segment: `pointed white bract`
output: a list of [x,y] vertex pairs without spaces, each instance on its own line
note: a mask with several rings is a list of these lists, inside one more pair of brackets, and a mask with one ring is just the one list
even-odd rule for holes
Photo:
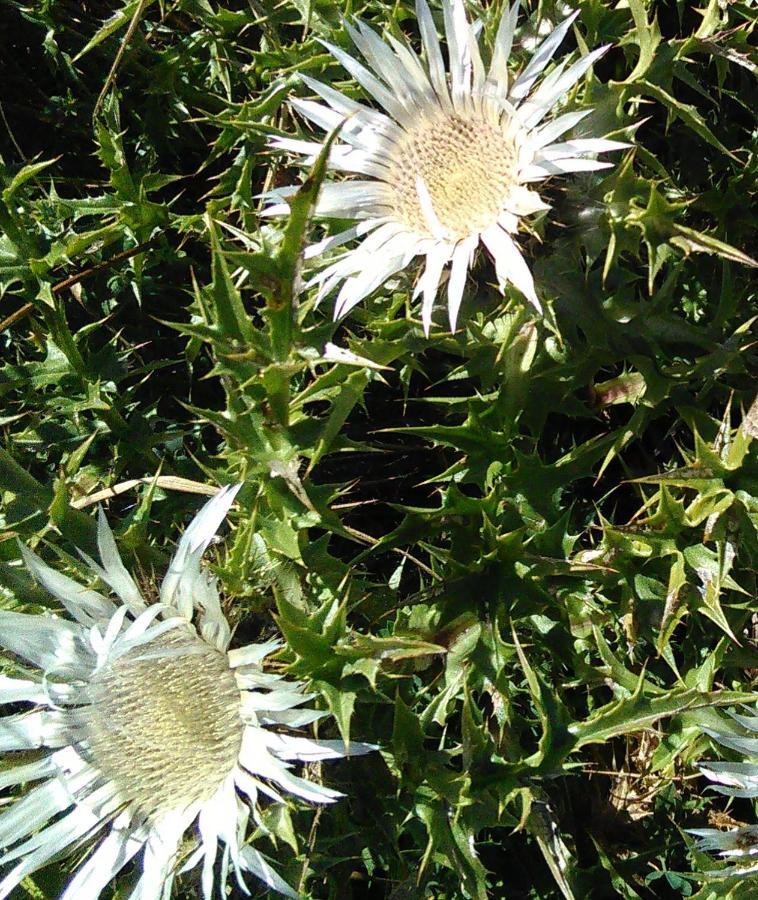
[[[697,767],[714,785],[712,789],[728,796],[750,799],[758,798],[758,715],[743,715],[730,712],[730,716],[740,725],[740,732],[718,732],[704,726],[703,731],[722,746],[744,754],[753,759],[753,762],[700,762]],[[697,838],[697,850],[716,852],[722,857],[728,858],[733,864],[717,871],[706,872],[708,876],[716,878],[758,877],[758,824],[723,830],[708,828],[687,830]]]
[[[258,795],[280,803],[287,792],[313,803],[331,803],[341,794],[293,774],[293,764],[338,758],[374,750],[372,745],[314,740],[282,729],[305,727],[324,714],[301,706],[311,697],[301,684],[264,671],[261,664],[282,643],[275,640],[230,650],[230,629],[220,605],[215,579],[202,568],[200,560],[236,496],[239,486],[223,488],[198,514],[183,535],[161,587],[159,603],[148,604],[122,562],[106,519],[101,513],[98,525],[99,564],[85,557],[114,596],[109,598],[56,572],[23,547],[23,558],[35,578],[62,603],[72,619],[0,611],[0,645],[40,670],[37,678],[0,677],[0,703],[30,703],[29,711],[0,718],[0,749],[4,754],[0,788],[28,784],[26,792],[0,813],[0,900],[9,896],[25,877],[61,854],[80,850],[84,842],[95,845],[74,873],[60,900],[95,900],[119,871],[138,855],[141,873],[130,898],[170,898],[175,871],[201,864],[202,896],[223,895],[230,864],[241,886],[249,872],[273,890],[290,897],[298,896],[258,851],[246,843],[248,818],[261,825]],[[194,840],[195,851],[183,856],[187,836]],[[219,878],[215,877],[219,843],[223,846]],[[27,751],[17,766],[10,753]],[[44,752],[30,763],[29,750]]]
[[[330,168],[356,177],[324,185],[316,209],[317,216],[359,220],[359,230],[350,229],[305,251],[308,259],[362,234],[364,241],[328,263],[310,282],[318,286],[318,300],[339,288],[334,315],[339,318],[419,255],[427,260],[413,296],[422,296],[421,319],[427,336],[431,328],[433,303],[444,280],[444,268],[451,263],[447,292],[449,325],[454,331],[467,275],[481,240],[493,258],[501,291],[510,282],[538,311],[542,311],[530,270],[514,237],[520,218],[548,208],[537,193],[524,186],[566,173],[594,171],[612,165],[593,157],[629,146],[622,142],[589,138],[558,141],[591,110],[566,113],[544,121],[608,47],[599,48],[568,66],[562,60],[543,78],[545,70],[578,14],[572,14],[537,46],[528,65],[514,79],[508,69],[519,5],[505,3],[487,69],[484,65],[477,38],[479,28],[467,20],[463,0],[441,0],[448,59],[446,72],[436,26],[426,0],[415,0],[423,56],[389,34],[385,42],[361,20],[345,28],[367,65],[330,43],[322,42],[383,112],[358,103],[326,85],[303,75],[303,81],[325,102],[293,99],[292,106],[306,119],[328,133],[341,125],[339,140],[330,148]],[[323,147],[319,142],[276,137],[271,146],[314,160]],[[268,194],[267,216],[285,214],[292,189],[279,189]]]

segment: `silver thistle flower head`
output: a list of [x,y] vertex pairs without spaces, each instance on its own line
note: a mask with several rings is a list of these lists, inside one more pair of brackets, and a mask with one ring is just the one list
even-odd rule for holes
[[[319,285],[318,299],[340,286],[335,305],[335,318],[343,315],[417,256],[425,256],[425,270],[417,282],[413,298],[422,296],[421,319],[427,336],[431,326],[433,306],[448,262],[447,305],[451,330],[455,330],[468,270],[481,240],[493,258],[501,290],[510,283],[541,311],[532,275],[515,239],[521,218],[549,207],[529,185],[566,173],[602,169],[611,164],[594,159],[596,154],[626,148],[626,143],[595,138],[563,139],[592,109],[549,115],[607,48],[603,46],[568,65],[566,58],[541,77],[578,13],[571,14],[535,48],[530,63],[513,79],[508,69],[519,6],[505,3],[489,65],[485,67],[477,38],[478,24],[468,23],[462,0],[441,0],[449,60],[446,72],[436,28],[426,0],[415,0],[424,54],[423,60],[407,44],[388,34],[385,42],[361,20],[345,28],[368,65],[330,43],[321,42],[385,112],[360,104],[329,86],[304,75],[302,79],[326,104],[293,98],[292,107],[317,126],[329,132],[341,125],[340,141],[331,147],[330,167],[357,177],[324,185],[315,211],[318,216],[357,219],[357,225],[307,249],[306,256],[315,257],[358,236],[364,240],[324,268],[311,282]],[[320,143],[277,137],[271,145],[314,160],[323,147]],[[270,192],[267,215],[284,215],[293,187]]]
[[[141,853],[141,874],[131,899],[169,898],[177,865],[186,869],[202,862],[202,896],[212,897],[219,841],[223,846],[220,871],[223,890],[230,865],[243,886],[245,873],[253,873],[271,889],[292,897],[298,896],[253,846],[245,842],[249,817],[262,826],[259,797],[282,803],[286,793],[317,803],[333,802],[341,794],[293,774],[292,763],[336,758],[375,749],[368,745],[314,740],[285,731],[306,726],[324,714],[301,706],[311,697],[300,684],[263,670],[261,661],[281,645],[277,640],[229,650],[231,631],[221,607],[215,579],[201,568],[200,560],[233,501],[239,487],[224,488],[207,503],[184,532],[160,589],[159,602],[148,605],[122,562],[111,531],[101,510],[98,528],[99,563],[82,555],[112,593],[111,597],[83,587],[47,566],[31,551],[21,548],[27,565],[40,584],[63,604],[71,619],[0,611],[0,645],[42,671],[23,680],[0,675],[0,703],[31,703],[33,710],[0,719],[0,751],[47,750],[33,761],[2,768],[0,787],[39,782],[0,815],[0,865],[16,864],[0,883],[0,899],[7,897],[23,878],[59,855],[89,842],[99,841],[67,885],[60,900],[94,900],[130,859]],[[180,859],[187,831],[196,845],[187,859]]]
[[[730,715],[748,734],[719,732],[706,727],[702,728],[711,738],[723,746],[746,755],[754,761],[731,762],[727,761],[703,762],[698,763],[699,770],[714,784],[713,789],[728,796],[751,799],[758,798],[758,708],[755,715],[744,715],[730,712]],[[696,846],[700,851],[716,851],[721,857],[727,858],[734,864],[717,871],[706,872],[708,876],[716,878],[758,877],[758,825],[749,825],[723,831],[709,828],[687,830],[697,838]]]

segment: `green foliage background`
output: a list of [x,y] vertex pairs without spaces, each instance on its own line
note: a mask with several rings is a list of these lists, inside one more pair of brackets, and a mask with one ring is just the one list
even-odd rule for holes
[[[94,549],[93,495],[110,486],[120,493],[106,504],[125,557],[147,580],[163,570],[178,533],[201,503],[192,486],[245,481],[228,537],[214,561],[240,641],[283,632],[288,644],[279,661],[316,685],[337,723],[320,731],[381,743],[382,753],[323,768],[322,777],[348,797],[330,809],[268,810],[271,836],[257,839],[286,877],[313,898],[750,897],[751,887],[684,876],[715,863],[691,852],[681,829],[715,821],[754,822],[752,805],[706,793],[692,761],[725,754],[700,731],[703,723],[726,728],[720,708],[750,699],[756,686],[757,461],[756,353],[754,268],[755,60],[749,43],[756,10],[750,2],[576,2],[581,14],[568,48],[614,44],[571,102],[595,106],[594,133],[634,134],[636,146],[606,172],[566,177],[546,188],[553,209],[522,242],[548,309],[540,321],[517,295],[501,298],[484,255],[469,282],[458,334],[446,333],[443,308],[427,342],[409,295],[417,272],[409,270],[339,323],[306,292],[290,316],[302,242],[338,226],[307,221],[322,171],[305,176],[265,146],[270,135],[306,130],[285,105],[288,94],[308,95],[296,73],[312,74],[361,96],[316,38],[348,44],[341,16],[357,13],[381,29],[415,36],[412,4],[188,0],[0,0],[0,398],[0,563],[3,605],[37,611],[51,603],[19,566],[18,538],[72,573],[89,578],[73,548]],[[288,222],[260,220],[262,190],[304,181]],[[72,864],[67,860],[24,882],[30,897],[55,897]],[[518,37],[533,35],[541,18],[560,19],[559,4],[527,2]],[[466,3],[491,40],[500,4]],[[373,365],[334,364],[323,357],[330,340]],[[197,897],[195,874],[181,878],[180,896]]]

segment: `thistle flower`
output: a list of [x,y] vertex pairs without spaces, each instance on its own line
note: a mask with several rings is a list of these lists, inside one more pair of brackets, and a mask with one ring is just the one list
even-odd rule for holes
[[[7,848],[0,865],[16,864],[0,883],[0,898],[5,898],[28,875],[59,855],[101,838],[65,889],[61,900],[93,900],[122,868],[141,851],[141,874],[131,900],[168,899],[178,864],[184,863],[183,871],[202,861],[202,896],[211,898],[219,840],[224,844],[219,875],[223,891],[230,864],[243,887],[245,872],[252,872],[270,888],[293,898],[296,894],[245,838],[249,816],[260,826],[259,795],[281,803],[285,792],[319,804],[336,800],[339,793],[294,775],[290,764],[345,756],[349,752],[342,742],[313,740],[283,731],[307,725],[323,714],[299,706],[311,697],[300,684],[263,671],[261,662],[281,644],[276,640],[229,650],[231,632],[221,608],[215,579],[200,568],[200,558],[224,518],[240,486],[223,489],[207,503],[185,531],[160,588],[160,601],[148,606],[124,565],[102,511],[97,529],[101,564],[81,554],[113,594],[112,598],[86,588],[50,568],[29,550],[21,548],[26,564],[40,584],[63,604],[72,619],[0,611],[0,645],[41,670],[41,675],[18,679],[0,676],[0,703],[32,703],[34,710],[0,719],[0,751],[50,751],[0,772],[0,787],[40,782],[0,815],[0,847]],[[193,848],[185,861],[180,846],[192,825]],[[350,754],[367,752],[372,746],[351,743]]]
[[[541,311],[532,275],[514,238],[521,218],[550,207],[528,185],[569,172],[598,170],[611,165],[591,158],[594,154],[625,148],[628,144],[595,138],[564,140],[565,135],[592,111],[584,109],[548,116],[608,47],[601,47],[568,66],[564,58],[540,82],[540,77],[578,14],[571,14],[537,46],[528,65],[513,79],[508,70],[519,5],[505,4],[488,67],[484,65],[477,38],[480,23],[468,23],[462,0],[441,0],[448,51],[448,77],[432,15],[426,0],[415,0],[425,60],[389,33],[384,41],[362,21],[344,26],[369,67],[328,41],[321,42],[385,112],[355,102],[329,86],[304,75],[301,80],[327,103],[296,99],[290,102],[299,113],[325,131],[341,126],[340,139],[330,150],[331,168],[364,177],[324,184],[315,215],[358,220],[355,226],[306,250],[309,258],[361,236],[364,241],[321,271],[312,281],[320,285],[318,300],[341,284],[335,307],[335,319],[349,310],[417,256],[426,256],[425,271],[416,283],[414,298],[423,295],[421,315],[425,333],[429,334],[433,307],[447,263],[451,263],[446,298],[451,329],[455,330],[466,278],[480,240],[493,257],[501,290],[509,282]],[[279,137],[271,145],[315,160],[322,147],[320,143]],[[266,195],[275,202],[265,211],[270,215],[284,214],[293,188],[283,188]]]
[[[717,851],[720,856],[749,862],[751,858],[756,861],[746,867],[731,865],[722,870],[705,873],[712,877],[745,877],[758,875],[758,824],[724,831],[716,829],[687,829],[697,838],[696,847],[702,851]],[[713,789],[728,796],[751,799],[758,797],[758,762],[722,762],[698,762],[699,770],[711,781],[715,783]],[[730,716],[750,734],[744,736],[733,733],[723,733],[704,727],[704,731],[721,745],[758,760],[758,715],[747,716],[729,712]]]

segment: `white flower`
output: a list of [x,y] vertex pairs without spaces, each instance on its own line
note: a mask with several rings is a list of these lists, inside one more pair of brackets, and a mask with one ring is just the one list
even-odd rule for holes
[[[262,660],[281,645],[277,640],[229,650],[231,632],[220,605],[215,579],[200,568],[200,560],[238,492],[239,486],[224,488],[203,507],[184,533],[161,586],[159,602],[148,605],[121,560],[111,531],[101,511],[97,532],[101,564],[83,557],[113,593],[114,599],[85,588],[45,565],[36,555],[22,548],[26,563],[40,584],[63,604],[72,619],[0,611],[0,645],[41,670],[41,675],[18,679],[0,676],[0,703],[33,703],[34,710],[0,719],[0,751],[51,751],[26,757],[31,761],[0,770],[0,787],[39,782],[0,815],[0,865],[16,864],[0,883],[0,899],[8,896],[23,878],[61,854],[98,839],[98,845],[80,865],[61,897],[66,900],[93,900],[131,859],[141,852],[141,874],[129,900],[168,899],[178,865],[183,871],[202,861],[202,896],[211,898],[219,841],[223,844],[219,869],[222,893],[230,865],[242,886],[244,873],[252,872],[271,888],[293,898],[296,894],[246,840],[249,815],[260,826],[259,794],[279,803],[286,792],[316,803],[331,802],[340,794],[292,774],[291,761],[309,762],[348,755],[343,742],[310,740],[281,730],[309,725],[324,713],[297,708],[310,697],[300,684],[262,670]],[[182,859],[185,834],[195,822],[189,856]],[[372,746],[351,743],[349,754],[368,752]]]
[[[420,254],[427,259],[413,296],[422,295],[422,323],[428,336],[434,303],[446,265],[452,263],[446,292],[450,326],[455,329],[466,277],[480,240],[492,255],[502,291],[509,281],[540,311],[532,275],[514,239],[521,218],[549,206],[528,185],[563,173],[601,169],[611,165],[592,158],[593,154],[625,148],[628,144],[595,138],[561,139],[592,111],[586,108],[549,118],[550,113],[608,47],[599,48],[569,65],[562,59],[541,82],[540,77],[578,13],[570,15],[538,45],[528,64],[514,80],[507,70],[519,6],[505,3],[489,65],[484,66],[477,38],[480,23],[468,24],[462,0],[441,0],[448,51],[448,77],[432,15],[426,0],[415,0],[425,59],[388,33],[385,42],[361,20],[345,26],[368,66],[325,40],[323,44],[385,112],[363,106],[329,86],[303,75],[302,79],[326,104],[293,98],[293,107],[326,132],[341,126],[340,139],[331,149],[330,167],[363,177],[324,184],[315,212],[318,216],[356,219],[359,224],[306,250],[309,258],[361,236],[363,241],[316,275],[320,299],[341,284],[335,307],[335,317],[340,317]],[[279,137],[271,145],[314,159],[323,147],[319,143]],[[275,202],[265,212],[270,215],[284,214],[293,188],[283,188],[266,195]]]
[[[758,763],[744,762],[700,762],[697,767],[711,781],[715,782],[714,790],[729,796],[749,799],[758,797]],[[717,851],[721,857],[738,858],[758,856],[758,824],[724,831],[713,829],[688,829],[689,833],[697,837],[697,849],[704,851]],[[730,716],[750,734],[745,736],[735,733],[718,732],[704,726],[703,730],[714,740],[724,746],[758,760],[758,735],[758,720],[758,715],[747,716],[729,712]],[[722,878],[758,876],[758,862],[746,868],[733,865],[718,871],[706,872],[708,876]]]
[[741,857],[758,855],[758,826],[752,825],[724,831],[713,829],[688,829],[688,833],[695,835],[698,839],[697,846],[700,851],[717,851],[721,857]]

